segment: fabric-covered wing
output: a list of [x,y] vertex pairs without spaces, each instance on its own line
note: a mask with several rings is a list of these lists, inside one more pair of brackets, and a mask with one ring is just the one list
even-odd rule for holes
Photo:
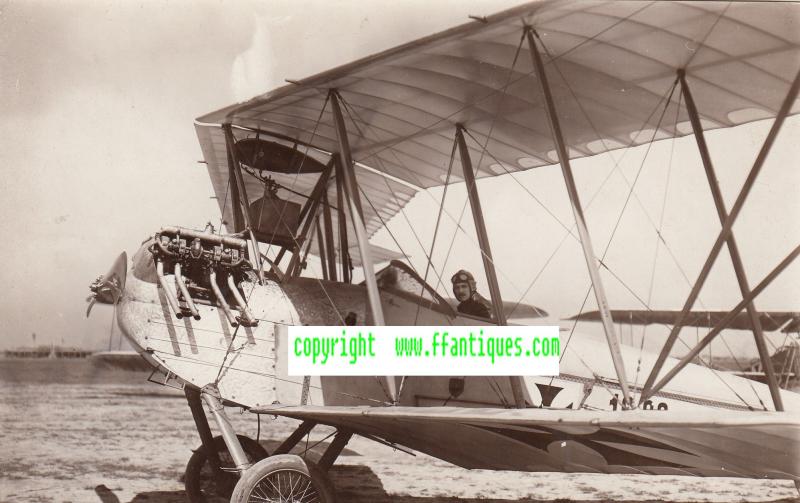
[[779,413],[709,410],[702,413],[635,411],[618,412],[539,409],[485,409],[450,407],[327,407],[274,405],[255,411],[317,422],[380,438],[421,451],[464,467],[526,471],[555,471],[603,473],[636,473],[709,476],[737,476],[800,479],[800,460],[795,454],[800,448],[800,419]]
[[[680,311],[666,310],[611,310],[612,317],[615,322],[640,325],[659,324],[673,325],[681,312]],[[787,332],[800,322],[800,313],[781,311],[764,311],[759,313],[762,328],[767,331],[775,331],[783,327],[783,332]],[[720,321],[730,313],[726,311],[691,311],[683,322],[683,326],[691,326],[713,328]],[[728,324],[727,329],[752,330],[752,325],[746,312],[741,312]],[[601,321],[599,311],[591,311],[568,318],[572,320]]]
[[[541,1],[525,5],[433,35],[274,90],[243,103],[199,117],[197,128],[218,198],[224,195],[225,155],[218,124],[227,123],[256,129],[328,152],[338,151],[330,105],[325,106],[329,89],[337,89],[344,103],[345,120],[355,161],[424,189],[445,181],[457,122],[464,124],[478,178],[556,163],[554,146],[527,45],[522,38],[524,25],[532,25],[544,45],[546,69],[571,157],[580,157],[692,132],[677,90],[666,105],[678,69],[685,68],[705,129],[728,127],[774,116],[800,65],[800,4],[777,2],[647,2]],[[358,176],[385,222],[406,203],[410,187],[401,188],[396,199],[385,186],[359,171]],[[370,214],[368,226],[371,234],[381,223]],[[452,181],[459,181],[459,160],[455,161]],[[796,102],[791,112],[800,110]]]
[[[404,258],[403,254],[392,250],[375,245],[370,243],[370,255],[376,265]],[[348,247],[350,259],[354,267],[361,267],[361,257],[357,245],[353,245]],[[318,245],[318,241],[315,236],[310,253],[320,258],[320,251]],[[335,249],[336,256],[339,257],[340,251],[337,243]]]

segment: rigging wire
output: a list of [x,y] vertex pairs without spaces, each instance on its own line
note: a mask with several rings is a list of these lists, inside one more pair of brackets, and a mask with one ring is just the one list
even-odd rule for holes
[[[512,314],[517,308],[543,272],[550,261],[556,254],[567,237],[572,236],[577,242],[578,238],[571,233],[575,227],[575,223],[569,228],[547,209],[517,178],[512,175],[512,179],[516,182],[538,203],[543,206],[550,215],[563,227],[568,231],[555,250],[548,259],[545,265],[534,278],[534,280],[529,284],[524,293],[511,312]],[[593,202],[610,178],[611,174],[617,171],[622,160],[627,153],[627,148],[618,160],[613,157],[611,150],[605,150],[611,156],[615,163],[599,187],[592,196],[586,206],[587,210],[591,206]],[[573,92],[573,97],[578,103],[598,138],[605,143],[605,141],[594,126],[589,118],[587,113],[582,107],[575,94]],[[640,133],[648,123],[654,114],[658,109],[664,98],[662,95],[662,98],[648,117],[640,129]],[[499,165],[509,174],[513,174],[505,168],[505,165],[499,161],[490,152],[489,154],[495,161]],[[631,145],[636,141],[633,138]]]
[[[432,123],[409,136],[398,138],[396,141],[387,143],[377,150],[364,157],[365,160],[378,155],[388,149],[392,149],[397,145],[407,140],[412,136],[418,136],[433,129],[441,124],[448,122],[463,112],[478,105],[494,97],[501,92],[506,93],[505,87],[491,90],[485,95],[474,100],[460,107],[453,112],[436,120]],[[581,41],[557,57],[560,58],[582,46],[595,40],[600,36],[639,13],[650,5],[650,3],[624,17],[620,18],[615,22]],[[535,68],[527,72],[519,74],[516,78],[512,78],[506,88],[524,79],[535,75]],[[306,87],[322,91],[327,92],[328,88],[321,88],[317,86],[306,86]],[[414,175],[414,172],[403,166],[410,174]],[[369,153],[368,149],[365,153]]]
[[[479,247],[475,239],[471,237],[461,225],[461,221],[467,205],[468,201],[465,202],[457,222],[433,196],[429,191],[424,189],[421,191],[425,193],[437,203],[443,213],[456,223],[457,228],[451,241],[444,267],[445,267],[450,255],[454,241],[456,231],[461,230],[467,238],[471,240],[472,244]],[[411,230],[413,235],[428,261],[432,261],[415,230],[404,211],[403,206],[399,202],[394,191],[384,177],[384,181],[400,207],[400,213],[403,217]],[[482,256],[494,264],[497,271],[520,293],[520,289],[515,284],[510,276],[491,258],[486,255],[481,251]],[[345,104],[345,108],[348,112],[352,121],[364,138],[365,136],[349,111],[350,107],[342,97],[341,101]],[[439,286],[443,285],[443,278],[431,262],[431,266],[438,277],[437,285],[434,289],[438,292]],[[395,157],[400,167],[413,174],[413,173],[397,156],[396,152],[392,149],[391,152]],[[388,173],[380,158],[375,158],[384,173]],[[362,122],[368,124],[359,117],[357,113],[353,110],[352,114]]]
[[[608,269],[607,265],[603,264],[602,260],[601,262],[601,266],[602,265]],[[578,45],[581,45],[587,42],[589,40],[585,41]],[[431,261],[429,256],[429,260],[428,262],[430,266]],[[663,239],[663,237],[659,235],[659,238]],[[609,247],[611,243],[611,242],[609,239]],[[577,46],[572,49],[573,50],[578,47]],[[431,251],[431,255],[433,251],[433,249],[432,248]],[[564,54],[563,54],[558,57],[564,56]],[[619,224],[619,220],[618,219],[617,225]],[[487,144],[488,142],[488,136],[487,138]],[[633,192],[633,189],[631,189],[631,192]],[[462,211],[462,217],[463,215],[463,209]],[[567,236],[566,235],[564,239],[566,239]],[[460,221],[462,219],[459,219],[459,223]],[[616,230],[616,225],[615,227],[615,232]],[[616,278],[620,281],[622,281],[618,279],[620,278]],[[500,165],[502,166],[502,162]],[[626,204],[627,206],[627,202],[626,200]],[[613,239],[613,235],[612,233],[612,237]],[[426,275],[427,277],[427,273],[426,271]],[[606,252],[608,249],[607,247]],[[712,28],[713,30],[713,25]],[[651,142],[652,144],[652,139]],[[634,183],[635,185],[635,180]],[[630,198],[630,193],[629,196]],[[636,198],[635,194],[634,195]],[[638,196],[637,199],[638,201]],[[624,212],[624,207],[623,210]],[[665,244],[666,246],[666,241]],[[452,243],[451,246],[452,248]],[[448,255],[449,257],[449,252]],[[721,15],[720,16],[721,18]],[[718,19],[719,21],[719,18]],[[710,31],[709,32],[710,34]],[[371,206],[371,203],[370,204]],[[663,217],[663,214],[662,215]],[[620,217],[621,219],[621,216]],[[440,279],[441,281],[441,278]]]
[[[433,258],[434,250],[442,215],[442,209],[444,205],[450,181],[455,154],[457,146],[454,140],[452,148],[446,177],[441,200],[438,211],[429,254],[429,259],[426,264],[425,274],[423,278],[423,283],[427,284],[428,275]],[[414,325],[416,325],[418,321],[421,305],[418,305],[415,314]],[[425,286],[421,285],[421,295],[424,290]],[[429,309],[433,302],[433,297],[428,307]]]
[[[392,239],[407,261],[414,272],[419,276],[418,271],[411,264],[409,256],[405,254],[396,237],[389,228],[375,208],[368,196],[361,186],[359,184],[359,190],[369,205],[377,215],[381,223],[387,231]],[[432,295],[429,308],[434,304],[435,299]],[[422,289],[424,294],[426,284],[423,279]],[[419,308],[422,303],[417,303],[417,313],[419,313]],[[451,324],[449,318],[445,319],[449,326]],[[424,299],[423,295],[419,294],[421,298]],[[415,323],[416,325],[416,318]]]
[[232,177],[228,176],[222,210],[220,217],[220,229],[221,231],[226,223],[224,219],[225,212],[227,207],[228,197],[229,190],[231,185],[231,178]]
[[[564,229],[575,239],[579,238],[572,233],[572,228],[569,227],[556,216],[542,201],[514,176],[514,172],[510,171],[490,152],[484,147],[482,147],[482,153],[485,152],[499,165],[500,165],[507,175],[514,181],[537,203]],[[464,130],[470,138],[477,143],[481,144],[472,134],[468,129],[464,128]]]
[[[668,96],[662,96],[662,97],[657,106],[650,115],[645,123],[645,126],[649,121],[650,119],[653,115],[660,107],[662,101],[666,102],[665,103],[664,108],[658,122],[659,122],[659,125],[663,119],[664,113],[666,113],[666,111],[669,105],[671,98],[672,94],[674,91],[677,84],[677,78],[675,82],[676,83],[673,83]],[[577,319],[576,321],[573,325],[572,330],[568,339],[567,338],[567,342],[565,345],[564,350],[561,355],[561,359],[563,359],[564,355],[566,354],[566,350],[568,346],[575,328],[577,325]],[[589,294],[591,291],[591,285],[588,292],[587,290],[586,296],[584,299],[583,305],[581,307],[581,312],[582,312],[586,302],[588,299]],[[568,232],[564,237],[556,250],[557,251],[559,247],[560,249],[561,244],[565,241],[568,236],[573,234],[568,230]],[[577,355],[579,360],[591,371],[591,367],[583,360],[580,355]],[[655,134],[659,131],[657,127],[654,131],[653,139],[655,138]],[[566,228],[566,227],[561,221],[556,218],[556,219],[562,226]],[[547,262],[549,263],[552,258],[555,254],[555,253],[550,256]],[[541,270],[540,272],[534,279],[534,283],[541,273]],[[604,265],[601,259],[600,262],[604,267],[608,268],[605,264]],[[625,212],[625,207],[623,207],[621,214]],[[614,169],[616,169],[616,168],[619,163],[617,161],[617,164],[615,164]],[[501,163],[497,163],[501,166],[503,166],[503,164]],[[514,176],[513,179],[519,183]],[[640,172],[643,165],[643,162],[641,167],[640,165]],[[534,200],[539,201],[534,196]],[[527,192],[532,196],[529,191],[525,191]],[[617,225],[619,224],[619,220],[618,218]],[[555,219],[555,215],[550,214],[554,217]],[[651,145],[653,140],[651,138]],[[608,176],[607,175],[606,180],[608,180]],[[627,205],[627,199],[626,201],[626,207]],[[648,152],[649,150],[649,145],[648,147]],[[630,193],[628,197],[630,198]],[[551,380],[551,385],[552,383],[552,378]],[[631,188],[632,192],[633,188]],[[607,253],[608,249],[606,249]],[[475,139],[474,137],[471,138]],[[645,157],[646,159],[646,154]],[[611,171],[609,174],[610,175]],[[613,234],[612,237],[613,239]],[[605,258],[605,253],[604,256]],[[543,268],[542,271],[544,270]]]
[[[413,226],[405,213],[404,206],[400,201],[395,192],[385,177],[380,177],[386,185],[399,208],[399,212],[405,220],[418,244],[430,263],[431,259],[427,254],[426,250]],[[365,138],[367,137],[355,119],[365,124],[369,124],[363,120],[347,101],[337,92],[337,94],[348,116],[360,135]],[[400,248],[415,273],[420,274],[411,262],[406,253]],[[388,228],[378,213],[376,208],[373,205],[373,209],[380,220],[390,233]],[[389,173],[388,172],[380,159],[378,160],[383,173]],[[434,266],[434,273],[441,278],[440,274]]]
[[[214,382],[218,385],[223,375],[223,370],[228,357],[232,350],[234,342],[242,325],[240,323],[234,330],[226,352],[220,365]],[[345,324],[340,312],[325,288],[321,281],[317,277],[317,282],[333,308],[333,310],[339,318],[343,326]],[[316,132],[317,128],[322,118],[328,100],[326,99],[316,123],[312,135],[312,142]],[[304,156],[299,165],[292,184],[292,189],[294,186],[307,156]],[[255,285],[245,300],[245,307],[248,307],[250,299],[255,291]],[[284,201],[283,209],[278,218],[282,221],[283,214],[287,206],[288,201]],[[300,246],[293,233],[289,234],[297,247],[299,252]],[[258,242],[254,242],[255,253],[260,253]],[[271,241],[275,240],[274,237],[277,232],[277,228],[273,230]],[[270,241],[267,249],[266,254],[268,254],[272,244]],[[249,212],[249,201],[248,206],[245,210]],[[238,353],[244,346],[235,351]],[[231,363],[236,359],[231,359]],[[232,144],[231,148],[236,147]],[[315,276],[317,271],[314,271]],[[233,134],[231,129],[231,136]]]
[[[327,290],[323,284],[319,279],[316,270],[310,266],[316,280],[334,311],[339,319],[340,322],[343,326],[345,323],[338,308],[333,301]],[[328,102],[328,96],[326,99],[320,112],[312,132],[311,142],[316,135],[316,132],[320,123]],[[307,156],[303,156],[296,172],[291,186],[290,191],[294,188]],[[301,247],[293,232],[288,232],[291,238],[297,248],[299,253]],[[278,220],[283,221],[283,215],[288,204],[288,200],[285,200]],[[273,241],[278,229],[276,227],[273,231],[270,241]],[[272,246],[272,243],[270,242],[265,253],[267,256]],[[284,299],[287,298],[284,291],[280,289]]]
[[[442,212],[455,222],[457,227],[456,231],[461,230],[467,238],[471,240],[473,245],[478,246],[478,244],[474,238],[471,237],[461,225],[461,221],[468,201],[465,201],[460,217],[457,221],[439,203],[428,190],[423,189],[421,192],[425,193],[441,208]],[[409,220],[402,206],[398,201],[398,205],[401,208],[399,212],[403,216],[412,232],[412,233],[427,259],[430,261],[431,259],[428,255],[427,251],[419,238],[414,227]],[[496,269],[512,286],[519,291],[511,278],[504,270],[499,267],[494,260],[482,253],[481,255],[494,264]],[[435,266],[431,263],[431,266],[438,278],[437,286],[434,289],[438,291],[439,286],[443,284],[443,279],[441,275],[437,270]],[[413,173],[396,155],[393,149],[391,152],[394,154],[398,162],[398,165],[407,171]],[[380,158],[376,158],[383,171],[384,172],[388,173]],[[397,200],[396,195],[384,177],[384,181],[389,189]],[[359,126],[353,121],[357,128]],[[452,241],[451,243],[450,249],[452,249]],[[359,118],[362,123],[364,121]]]
[[[669,160],[663,194],[658,228],[656,230],[655,243],[655,247],[650,276],[649,287],[646,305],[650,305],[652,301],[652,297],[655,284],[655,279],[656,269],[660,247],[663,239],[662,231],[666,212],[667,195],[668,195],[674,156],[675,138],[673,137],[671,141]],[[644,325],[642,334],[637,362],[637,367],[634,382],[635,387],[638,383],[639,375],[641,368],[643,349],[648,325]],[[681,104],[683,97],[683,90],[682,87],[678,97],[678,105],[676,108],[675,119],[672,127],[677,130],[677,124],[681,108]]]
[[[380,150],[372,153],[363,159],[368,159],[372,157],[376,157],[376,160],[382,165],[381,159],[377,157],[377,154],[382,152],[388,149],[391,149],[391,151],[397,160],[399,165],[413,176],[415,176],[414,172],[409,169],[398,157],[393,147],[398,144],[405,140],[405,138],[402,138],[397,141],[389,144]],[[461,221],[466,208],[467,201],[465,203],[458,220],[456,221],[449,213],[445,211],[449,218],[456,223],[458,229],[462,230],[463,233],[469,237],[469,235],[461,226]],[[516,82],[521,79],[533,74],[534,70],[522,75],[516,79],[512,80],[510,79],[506,86],[501,89],[504,95],[505,95],[507,88],[510,83]],[[467,109],[483,101],[483,99],[480,99],[459,109],[459,112]],[[502,269],[498,268],[502,275],[519,291],[519,288],[514,285],[512,280],[508,277]],[[452,249],[453,242],[452,240],[443,268],[446,267],[447,262],[449,259],[450,253]],[[588,42],[598,36],[612,27],[609,27],[592,37],[583,42]],[[445,120],[454,116],[456,114],[451,114],[451,115],[441,120],[434,123],[434,125],[440,123]],[[442,283],[442,279],[440,275],[439,281],[435,288],[438,292],[439,287]],[[426,131],[434,126],[432,125],[422,129],[416,134]],[[520,45],[517,51],[517,55],[515,55],[515,62],[524,37],[523,39],[522,37],[520,41]],[[499,90],[494,90],[489,96],[496,94]],[[496,114],[493,120],[493,125],[496,120],[497,115]],[[426,191],[430,197],[434,197],[430,193]],[[383,170],[387,172],[384,166],[382,166]],[[455,232],[454,230],[453,240],[455,239]],[[404,218],[408,219],[403,212]],[[489,97],[487,95],[484,99]],[[501,163],[499,164],[502,166],[504,165]],[[618,21],[622,23],[622,20]],[[510,73],[511,76],[514,73]],[[414,233],[414,234],[416,238],[416,233]],[[356,124],[357,128],[359,126]],[[420,240],[417,238],[418,242]],[[487,142],[488,144],[488,137]],[[413,233],[413,226],[412,231]],[[474,239],[473,242],[474,245]],[[352,121],[352,116],[351,119]],[[387,184],[388,186],[388,181]],[[410,222],[409,225],[410,227]],[[424,251],[424,246],[423,249]],[[355,125],[355,121],[354,122]]]
[[[565,84],[573,99],[577,104],[594,133],[608,153],[612,154],[606,141],[602,136],[581,102],[567,80],[558,64],[554,62],[554,67]],[[659,229],[656,225],[643,203],[633,189],[631,183],[622,171],[618,169],[622,159],[627,152],[627,148],[618,162],[616,162],[613,169],[625,182],[637,203],[653,229]],[[674,264],[678,269],[683,277],[687,285],[692,285],[685,271],[661,233],[657,230],[657,234],[662,241]],[[639,137],[659,106],[663,96],[659,102],[635,136],[632,139],[628,147],[637,141]],[[533,32],[539,40],[545,52],[552,61],[556,60],[538,33]],[[660,119],[657,126],[654,130],[654,134],[648,144],[648,152],[658,130],[660,129],[661,119]],[[681,110],[679,105],[676,114],[676,123],[672,131],[677,130],[677,116]],[[705,308],[701,298],[700,300],[701,307]],[[672,137],[674,143],[674,134]]]
[[[630,190],[622,210],[615,225],[605,250],[600,260],[600,264],[609,271],[612,275],[624,287],[640,302],[650,311],[649,304],[643,302],[641,298],[633,292],[631,288],[619,277],[603,262],[612,242],[612,241],[631,196],[632,194],[636,200],[653,227],[655,228],[655,224],[653,223],[652,219],[634,191],[635,185],[642,170],[643,166],[656,135],[661,125],[661,123],[671,100],[672,95],[678,82],[677,77],[671,89],[663,111],[653,132],[653,135],[648,143],[644,158],[632,185],[620,171],[620,174],[629,186]],[[572,89],[569,85],[567,80],[561,71],[558,64],[554,64],[555,67],[573,98],[577,103],[592,128],[605,147],[607,148],[605,141],[601,136]],[[663,242],[665,247],[668,251],[687,282],[688,280],[682,268],[664,239],[662,234],[658,232],[658,236]],[[578,322],[578,318],[582,312],[591,290],[591,286],[585,297],[578,316],[574,323],[565,347],[565,352],[575,328]],[[543,41],[534,30],[534,32],[542,46],[550,58],[553,59],[552,55],[547,48]],[[751,406],[734,390],[730,386],[724,379],[723,381],[743,403],[749,407]],[[718,378],[722,379],[713,368],[700,359],[700,360],[707,368],[711,369]],[[752,383],[750,383],[751,387],[755,393]],[[676,122],[677,120],[677,114],[680,108],[676,112]],[[685,341],[680,341],[685,345]],[[761,400],[756,392],[756,396]]]
[[484,376],[488,383],[491,390],[493,391],[500,401],[501,404],[506,408],[510,408],[510,403],[502,392],[502,389],[494,376]]
[[[663,225],[664,207],[666,203],[666,189],[664,195],[664,199],[662,203],[662,211],[658,228],[656,227],[651,217],[641,201],[634,191],[634,187],[641,171],[642,167],[640,166],[632,185],[622,171],[618,172],[630,189],[628,199],[632,194],[650,223],[656,230],[658,240],[663,243],[665,248],[668,252],[682,275],[686,283],[690,284],[688,277],[661,233]],[[568,89],[579,106],[584,115],[587,119],[601,142],[606,146],[605,140],[601,138],[596,128],[565,78],[558,65],[556,63],[554,66],[565,83]],[[621,285],[650,311],[649,302],[644,302],[639,296],[635,294],[631,288],[604,263],[601,258],[600,263],[614,276]],[[677,122],[681,107],[683,92],[682,88],[679,94],[678,105],[676,109],[675,123],[672,131],[677,130]],[[736,363],[739,367],[739,363],[730,347],[722,334],[719,335],[721,339]],[[660,127],[661,119],[659,119],[658,126],[654,129],[654,134],[649,143],[642,164],[643,166],[644,161],[655,138],[655,134]],[[603,256],[605,257],[617,228],[622,217],[622,212],[615,226]],[[762,406],[766,410],[764,403],[751,382],[749,382],[750,387],[754,394],[758,399]],[[672,139],[669,165],[671,168],[674,150],[675,138],[673,134]],[[639,363],[641,363],[641,353],[643,352],[644,332],[640,348]],[[545,45],[543,40],[537,36],[548,54],[552,59],[552,56]],[[711,366],[701,359],[701,363],[708,368],[714,370]],[[639,366],[637,366],[636,380],[638,381]],[[672,91],[667,102],[667,107],[671,99]],[[699,298],[701,306],[706,309],[701,299]],[[743,398],[742,400],[749,408],[750,406]],[[653,267],[653,275],[655,270],[655,261]],[[673,85],[673,92],[677,81]],[[717,20],[718,21],[722,15],[721,13]],[[626,199],[626,206],[629,201]],[[706,35],[707,38],[711,30]],[[651,293],[652,291],[652,282],[651,284]],[[687,343],[680,341],[685,345]],[[664,112],[666,112],[666,106]],[[623,213],[625,208],[623,207]]]
[[[642,161],[630,189],[605,248],[600,260],[600,264],[632,294],[640,302],[645,303],[642,299],[632,291],[629,286],[606,265],[604,261],[612,243],[615,235],[633,192],[636,184],[643,169],[645,161],[649,152],[668,106],[678,82],[676,78],[670,91],[664,108],[658,122],[659,127],[655,128]],[[735,396],[741,400],[748,408],[752,408],[748,402],[714,369],[700,358],[700,362],[707,368],[733,392]],[[579,320],[576,319],[569,337],[566,343],[562,357],[568,346],[575,328]],[[592,287],[591,286],[585,297],[579,315],[579,317],[582,312]],[[644,304],[647,309],[650,310],[648,305]],[[681,340],[684,345],[688,346],[685,342]]]
[[[320,123],[323,116],[329,100],[329,96],[326,96],[325,100],[315,123],[309,143],[313,143],[315,137]],[[302,170],[305,160],[309,157],[306,153],[302,158],[300,163],[294,175],[291,186],[289,190],[293,191],[298,179],[299,175]],[[283,201],[283,204],[279,215],[278,220],[286,225],[283,220],[283,216],[288,205],[289,199]],[[265,254],[268,255],[276,234],[277,234],[278,228],[276,227],[273,232]],[[295,244],[299,249],[299,244],[295,238],[294,233],[290,230],[289,234],[290,234]],[[265,183],[265,195],[267,187]],[[306,147],[306,151],[308,152],[309,147]]]
[[[498,112],[502,107],[503,101],[505,100],[510,82],[514,74],[514,70],[516,66],[521,50],[525,40],[525,31],[523,30],[510,67],[508,73],[505,85],[502,87],[502,91],[497,108]],[[495,113],[492,118],[489,130],[486,136],[486,140],[481,149],[481,155],[475,167],[476,173],[482,164],[488,144],[491,139],[499,114],[500,113]]]

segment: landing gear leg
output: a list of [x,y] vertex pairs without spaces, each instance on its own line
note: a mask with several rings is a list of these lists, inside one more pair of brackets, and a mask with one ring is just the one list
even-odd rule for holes
[[[236,470],[242,472],[251,466],[243,449],[230,422],[225,413],[221,400],[221,396],[216,384],[212,384],[205,385],[201,391],[201,396],[215,420],[230,454],[235,463]],[[212,446],[210,450],[213,450],[213,443]]]
[[[206,388],[202,390],[186,387],[185,392],[202,444],[192,455],[186,467],[185,478],[186,495],[190,503],[207,503],[220,500],[228,501],[240,475],[242,462],[235,460],[231,449],[224,436],[213,436],[203,407],[203,401],[205,401],[214,417],[220,430],[224,432],[234,432],[225,415],[216,388]],[[268,456],[267,452],[257,441],[242,435],[236,435],[237,444],[244,453],[248,466]]]
[[275,450],[274,454],[287,454],[297,445],[299,441],[313,429],[316,425],[316,423],[311,421],[305,421]]
[[213,435],[202,407],[201,395],[200,391],[186,386],[184,390],[192,415],[204,449],[207,454],[212,470],[214,477],[219,478],[221,472],[220,465],[220,461],[214,441]]
[[323,471],[327,472],[341,453],[349,441],[353,433],[346,430],[338,430],[333,440],[319,460],[318,465]]

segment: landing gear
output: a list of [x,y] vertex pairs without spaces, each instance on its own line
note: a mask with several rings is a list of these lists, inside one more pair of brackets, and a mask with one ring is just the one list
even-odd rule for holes
[[327,474],[310,461],[305,461],[297,455],[279,454],[265,459],[257,463],[245,471],[237,483],[230,501],[234,503],[276,503],[291,502],[314,503],[336,503],[333,489]]
[[[222,436],[215,436],[213,442],[220,463],[219,470],[215,476],[215,471],[212,467],[210,457],[203,444],[192,454],[187,465],[185,475],[185,490],[190,503],[209,503],[217,499],[227,502],[239,478],[239,474],[235,471],[235,464],[226,446]],[[268,453],[261,445],[251,438],[241,435],[236,435],[250,462],[254,463],[267,457]]]
[[[187,465],[185,484],[188,498],[191,503],[205,503],[218,497],[227,499],[234,487],[241,471],[268,454],[260,446],[248,437],[236,435],[226,417],[215,386],[208,386],[201,391],[187,386],[184,390],[203,446],[195,452]],[[214,438],[202,406],[203,400],[207,403],[222,435]]]
[[[187,495],[191,503],[207,503],[215,497],[226,498],[233,488],[230,502],[279,503],[335,503],[334,490],[327,473],[354,433],[348,430],[339,429],[317,464],[289,453],[317,424],[312,421],[305,421],[274,451],[274,455],[261,459],[268,454],[258,443],[244,436],[236,435],[233,427],[226,415],[219,391],[214,384],[208,384],[200,390],[186,386],[184,390],[203,445],[195,452],[187,465],[186,478]],[[222,436],[213,437],[202,405],[204,401]]]

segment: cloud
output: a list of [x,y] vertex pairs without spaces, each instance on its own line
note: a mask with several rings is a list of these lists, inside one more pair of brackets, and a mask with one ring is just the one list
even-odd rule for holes
[[275,26],[282,23],[283,19],[271,19],[263,15],[256,17],[255,27],[250,45],[247,49],[236,56],[233,63],[231,73],[231,87],[236,101],[241,102],[266,92],[277,86],[274,75],[274,63],[275,59],[271,35],[268,26]]

